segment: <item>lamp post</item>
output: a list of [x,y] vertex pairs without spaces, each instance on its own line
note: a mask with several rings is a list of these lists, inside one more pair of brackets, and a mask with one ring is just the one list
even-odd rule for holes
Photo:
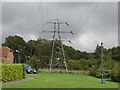
[[17,53],[18,61],[19,64],[20,62],[20,51],[18,50],[14,51]]
[[101,60],[102,72],[102,77],[101,84],[105,84],[104,75],[104,65],[103,52],[103,43],[101,43]]

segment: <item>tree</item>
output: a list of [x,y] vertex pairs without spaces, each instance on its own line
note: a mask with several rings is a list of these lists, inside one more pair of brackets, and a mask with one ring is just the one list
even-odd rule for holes
[[32,68],[33,68],[38,70],[40,66],[40,61],[36,56],[32,56],[28,62]]
[[119,71],[120,67],[120,63],[116,62],[115,62],[113,67],[112,70],[111,78],[113,81],[120,82],[120,69]]
[[37,58],[41,60],[40,62],[41,66],[41,68],[45,68],[48,67],[49,63],[50,65],[51,53],[52,43],[48,41],[44,40],[41,40],[41,41],[40,45],[38,40],[37,42],[38,42],[36,46],[36,50],[37,54],[36,52]]
[[112,55],[112,59],[117,60],[115,61],[120,61],[120,46],[116,47],[113,47],[111,50]]
[[26,53],[28,56],[32,56],[35,55],[35,50],[37,43],[35,40],[31,40],[27,42],[26,45]]
[[[3,46],[7,46],[12,49],[14,56],[17,56],[16,50],[19,50],[20,52],[20,56],[22,59],[21,58],[21,63],[24,63],[26,58],[25,57],[26,53],[25,55],[26,48],[24,47],[26,47],[26,43],[23,39],[22,37],[16,35],[14,36],[8,36],[5,41],[6,42],[1,45]],[[17,59],[17,57],[14,58]]]

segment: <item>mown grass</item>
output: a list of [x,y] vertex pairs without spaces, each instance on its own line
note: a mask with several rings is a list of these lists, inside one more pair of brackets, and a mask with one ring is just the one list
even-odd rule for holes
[[30,74],[26,76],[30,76],[36,78],[35,80],[31,80],[18,83],[14,83],[5,85],[3,85],[3,88],[118,88],[118,83],[109,81],[107,81],[106,79],[105,84],[101,84],[101,79],[86,75],[74,74],[57,73],[56,73],[41,73],[37,74]]

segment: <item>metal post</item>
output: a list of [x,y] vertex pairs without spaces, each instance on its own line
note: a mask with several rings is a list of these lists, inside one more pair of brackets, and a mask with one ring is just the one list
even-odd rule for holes
[[18,50],[16,50],[17,55],[18,59],[18,63],[20,63],[20,51]]
[[101,84],[105,84],[104,75],[104,65],[103,52],[103,45],[102,47],[103,43],[101,43],[101,59],[102,71],[102,77]]
[[21,63],[21,61],[20,58],[21,60],[20,56],[20,52],[18,52],[18,63]]
[[15,63],[17,63],[17,54],[15,50]]

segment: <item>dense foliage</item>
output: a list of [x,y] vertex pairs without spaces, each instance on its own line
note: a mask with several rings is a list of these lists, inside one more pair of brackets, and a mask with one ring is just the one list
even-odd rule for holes
[[112,69],[111,76],[111,78],[113,81],[120,82],[120,63],[115,63]]
[[67,61],[68,67],[70,70],[90,70],[93,66],[97,66],[98,64],[98,60],[96,59],[91,59],[87,60],[82,59],[78,60],[77,61],[75,60],[69,60]]
[[[9,36],[8,38],[7,36],[5,43],[1,44],[4,46],[8,46],[9,47],[13,50],[15,57],[16,55],[15,49],[20,51],[21,61],[22,63],[26,63],[30,64],[33,68],[39,69],[48,68],[50,61],[51,56],[51,52],[52,42],[44,39],[38,38],[40,39],[34,40],[30,40],[27,42],[25,42],[23,38],[19,36]],[[90,71],[90,75],[96,76],[97,77],[101,77],[101,61],[100,57],[101,53],[101,46],[97,45],[95,51],[92,53],[88,53],[84,51],[76,50],[72,47],[64,45],[65,52],[68,68],[72,70],[88,70]],[[111,77],[113,79],[111,80],[117,81],[119,80],[117,76],[118,74],[119,76],[119,71],[117,71],[116,68],[115,64],[120,62],[120,46],[119,46],[108,49],[104,48],[103,47],[104,59],[103,57],[104,61],[105,78],[107,78]],[[116,71],[114,74],[115,69]],[[17,61],[17,56],[16,59]],[[114,79],[116,78],[117,80]]]
[[26,73],[25,69],[25,65],[23,64],[2,64],[2,81],[5,82],[9,81],[18,80],[24,78],[25,78]]

